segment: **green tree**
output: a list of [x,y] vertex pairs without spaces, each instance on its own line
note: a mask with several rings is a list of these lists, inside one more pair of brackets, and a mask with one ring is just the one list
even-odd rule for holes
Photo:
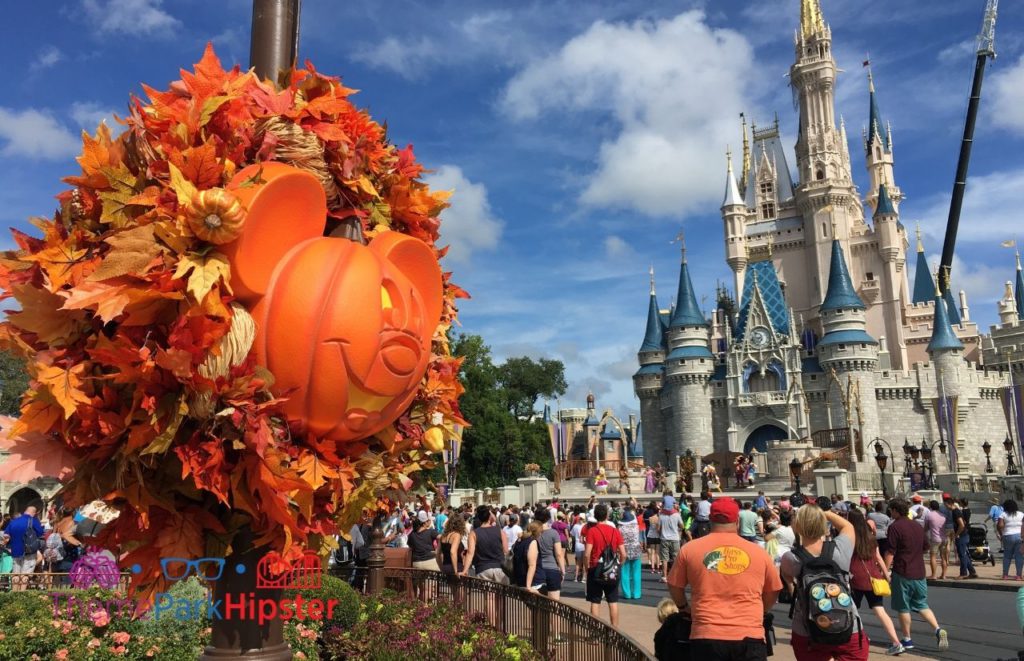
[[17,416],[20,412],[20,405],[22,395],[28,387],[29,380],[25,362],[22,358],[10,352],[0,350],[0,414]]
[[512,484],[522,473],[525,463],[537,463],[545,473],[550,474],[553,464],[547,426],[535,416],[535,407],[539,397],[556,397],[565,391],[564,365],[559,361],[543,359],[538,362],[528,358],[511,358],[501,365],[495,365],[489,348],[480,336],[461,334],[451,340],[453,353],[464,358],[459,377],[467,390],[460,400],[460,409],[471,426],[465,430],[458,470],[457,486],[479,488]]
[[498,371],[498,380],[504,391],[509,410],[519,420],[529,419],[537,413],[534,408],[539,397],[553,398],[565,392],[567,386],[564,375],[564,366],[560,361],[547,359],[535,361],[528,357],[508,358]]

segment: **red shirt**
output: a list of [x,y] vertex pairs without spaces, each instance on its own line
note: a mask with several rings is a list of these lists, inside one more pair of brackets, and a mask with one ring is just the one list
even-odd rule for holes
[[592,546],[590,557],[589,568],[596,567],[604,550],[607,546],[611,546],[613,551],[624,545],[624,541],[618,529],[605,523],[598,523],[591,527],[586,537],[586,544]]

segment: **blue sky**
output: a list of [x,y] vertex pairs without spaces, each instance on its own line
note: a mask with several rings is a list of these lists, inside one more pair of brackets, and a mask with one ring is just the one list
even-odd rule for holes
[[[764,126],[777,111],[787,147],[794,142],[796,117],[785,75],[793,59],[792,37],[799,13],[797,0],[636,2],[433,2],[304,0],[300,56],[362,91],[355,99],[387,124],[397,144],[413,143],[435,186],[456,190],[441,236],[453,246],[446,265],[475,297],[462,305],[463,330],[483,335],[499,359],[513,354],[563,359],[571,386],[561,405],[580,406],[588,388],[621,415],[637,408],[630,381],[645,322],[649,265],[654,264],[662,305],[669,304],[678,272],[678,249],[669,242],[685,227],[694,284],[711,305],[716,280],[727,281],[719,208],[724,184],[726,145],[739,149],[739,111]],[[79,131],[123,109],[142,81],[161,88],[200,57],[205,42],[212,41],[224,63],[247,63],[250,0],[56,0],[9,4],[0,43],[8,81],[0,98],[0,224],[25,228],[29,216],[50,214],[61,177],[74,171]],[[908,228],[921,221],[930,262],[938,260],[984,0],[822,0],[841,74],[837,89],[837,111],[846,118],[857,185],[866,187],[860,136],[869,108],[862,60],[870,53],[882,114],[893,126],[897,181],[906,196],[901,213]],[[972,316],[985,329],[996,320],[995,302],[1013,269],[1012,251],[998,247],[1018,230],[1024,199],[1024,42],[1024,6],[1004,1],[997,29],[998,60],[989,68],[954,271],[954,285],[969,292]]]

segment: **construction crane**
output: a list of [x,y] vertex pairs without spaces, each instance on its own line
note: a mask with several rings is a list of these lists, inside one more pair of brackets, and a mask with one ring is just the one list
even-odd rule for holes
[[978,36],[975,69],[951,201],[939,269],[938,286],[944,296],[949,289],[952,262],[964,195],[973,139],[986,63],[996,56],[994,45],[998,0],[987,0],[981,31]]

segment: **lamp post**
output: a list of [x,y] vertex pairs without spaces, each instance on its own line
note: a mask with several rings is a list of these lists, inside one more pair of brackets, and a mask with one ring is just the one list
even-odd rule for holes
[[[875,457],[876,465],[880,468],[882,491],[884,500],[888,500],[888,495],[885,478],[885,472],[888,461],[888,457],[883,450],[882,445],[884,441],[881,439],[876,439],[875,444],[875,448],[876,452]],[[890,446],[890,452],[892,451]]]
[[993,473],[994,469],[991,462],[990,454],[992,447],[990,443],[987,440],[982,444],[982,448],[986,458],[986,473]]
[[800,483],[800,476],[803,468],[803,464],[795,456],[789,464],[789,468],[791,476],[795,483],[795,494],[801,494]]
[[1015,463],[1013,448],[1013,442],[1009,435],[1007,435],[1002,443],[1007,455],[1007,462],[1006,475],[1018,475],[1020,472]]

